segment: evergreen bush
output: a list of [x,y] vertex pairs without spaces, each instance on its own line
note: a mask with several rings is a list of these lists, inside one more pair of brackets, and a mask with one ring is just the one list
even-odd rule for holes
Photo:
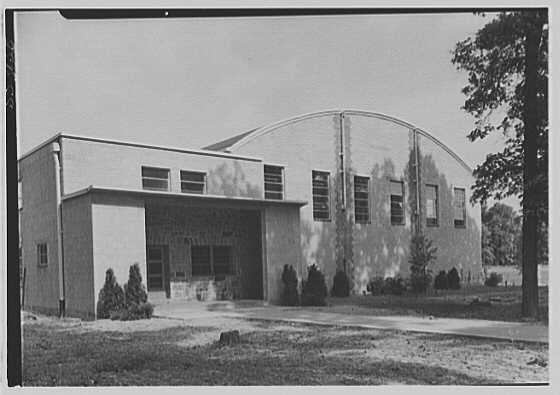
[[339,270],[335,275],[333,281],[333,286],[331,290],[331,295],[337,297],[348,297],[350,292],[350,282],[348,277],[344,271]]
[[136,262],[135,264],[131,265],[129,271],[129,278],[127,282],[124,287],[125,299],[125,303],[127,308],[133,304],[139,305],[139,304],[147,302],[147,293],[145,288],[142,283],[142,279],[139,266]]
[[402,295],[406,288],[403,277],[397,276],[395,277],[387,277],[384,282],[382,294],[398,295]]
[[431,271],[428,267],[436,258],[437,248],[433,246],[433,241],[422,235],[415,235],[411,241],[410,256],[409,260],[410,266],[410,285],[413,292],[418,293],[425,293],[431,282]]
[[384,293],[385,287],[385,281],[383,277],[379,276],[372,278],[369,282],[366,288],[368,292],[369,292],[373,295],[380,295]]
[[496,287],[502,280],[502,276],[495,272],[491,272],[489,276],[490,277],[487,277],[485,281],[485,285],[491,287]]
[[283,269],[282,276],[282,281],[283,285],[281,297],[281,304],[285,306],[295,306],[299,305],[298,282],[297,274],[292,265],[285,264]]
[[98,319],[110,318],[110,314],[123,308],[125,304],[125,298],[123,289],[116,280],[113,270],[110,267],[106,272],[106,276],[104,286],[99,292],[97,305],[96,307]]
[[327,288],[323,274],[314,263],[308,270],[308,275],[307,280],[303,283],[302,292],[302,305],[307,306],[322,306],[326,305]]
[[449,288],[448,280],[448,276],[445,270],[441,270],[435,278],[434,281],[434,289],[439,290],[444,290]]
[[457,269],[454,267],[448,272],[447,277],[448,285],[450,289],[454,289],[455,290],[460,289],[460,278]]

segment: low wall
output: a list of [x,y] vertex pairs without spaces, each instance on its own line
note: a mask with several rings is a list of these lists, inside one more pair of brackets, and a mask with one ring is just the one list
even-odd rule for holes
[[[484,266],[487,276],[492,272],[496,272],[496,273],[501,275],[503,279],[501,285],[505,285],[507,281],[507,286],[521,286],[522,282],[522,277],[520,269],[516,266]],[[539,286],[548,286],[548,265],[538,265],[538,282]]]

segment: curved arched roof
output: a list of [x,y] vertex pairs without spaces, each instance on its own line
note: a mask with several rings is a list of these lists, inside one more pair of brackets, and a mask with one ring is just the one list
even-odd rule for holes
[[252,130],[219,142],[206,147],[203,149],[232,152],[254,139],[268,133],[281,127],[308,119],[339,114],[356,115],[375,118],[385,120],[416,131],[421,135],[429,139],[449,154],[463,166],[468,172],[472,173],[472,169],[467,163],[445,144],[435,137],[426,131],[406,121],[385,114],[369,111],[350,109],[345,110],[336,109],[332,110],[327,110],[304,114],[269,124]]

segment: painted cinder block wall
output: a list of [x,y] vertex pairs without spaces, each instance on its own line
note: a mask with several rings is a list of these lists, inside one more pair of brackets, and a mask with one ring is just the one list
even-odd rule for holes
[[170,169],[170,192],[181,192],[180,170],[198,171],[207,173],[207,194],[259,198],[263,198],[263,171],[261,161],[214,154],[200,154],[153,148],[149,148],[61,136],[63,174],[64,178],[63,193],[67,195],[92,185],[105,187],[142,190],[141,166],[165,168]]
[[[58,311],[59,290],[58,273],[57,219],[55,177],[55,164],[53,150],[53,144],[46,144],[31,155],[22,158],[19,162],[19,168],[22,190],[22,200],[21,221],[20,225],[22,238],[22,259],[25,269],[25,292],[24,308],[40,312],[54,313]],[[47,243],[48,266],[39,268],[37,260],[37,243]]]
[[[234,153],[244,155],[260,155],[264,163],[285,166],[285,199],[305,200],[310,203],[301,209],[301,243],[304,265],[318,264],[324,272],[329,286],[337,269],[346,264],[353,277],[354,292],[363,292],[372,276],[409,275],[409,249],[415,217],[416,195],[413,139],[414,129],[412,125],[382,115],[358,111],[344,111],[342,118],[339,111],[327,111],[293,119],[260,129],[228,150]],[[480,229],[480,206],[467,203],[467,225],[464,230],[453,227],[453,209],[448,191],[450,185],[466,189],[468,202],[470,195],[470,187],[474,181],[471,173],[449,152],[418,132],[420,151],[420,224],[426,223],[422,208],[425,204],[423,184],[428,181],[438,183],[440,227],[426,229],[426,235],[434,240],[438,253],[435,270],[448,270],[455,266],[467,278],[469,271],[473,282],[481,282]],[[331,175],[331,221],[317,221],[313,219],[311,170],[329,171]],[[370,224],[354,224],[353,175],[370,176]],[[405,225],[392,225],[390,221],[390,180],[402,180],[404,184]],[[344,153],[344,191],[341,179],[341,145]],[[343,140],[340,135],[341,123],[344,129]],[[346,209],[342,209],[344,192]]]

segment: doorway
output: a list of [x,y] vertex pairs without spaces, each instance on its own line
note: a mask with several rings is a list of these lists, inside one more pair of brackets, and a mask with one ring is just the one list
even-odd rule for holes
[[168,245],[147,245],[147,288],[148,292],[160,292],[165,291],[166,297],[169,298],[170,293],[169,276]]

